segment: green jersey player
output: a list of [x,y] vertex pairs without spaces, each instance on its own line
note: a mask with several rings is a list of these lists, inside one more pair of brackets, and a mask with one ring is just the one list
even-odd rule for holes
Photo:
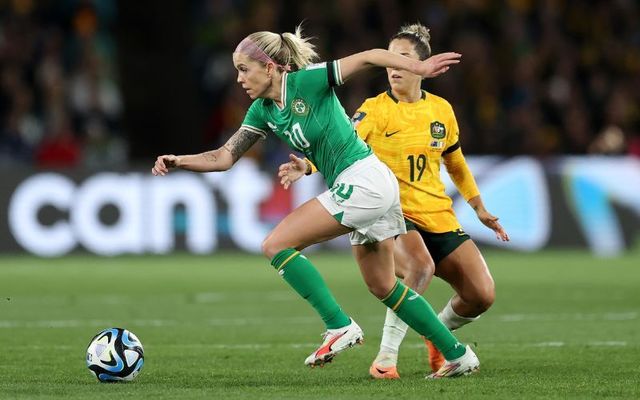
[[311,64],[318,55],[298,27],[295,33],[256,32],[245,38],[233,52],[233,63],[238,72],[237,81],[254,101],[248,111],[241,127],[221,148],[194,155],[163,155],[158,157],[152,171],[153,175],[165,175],[171,167],[200,172],[227,171],[252,145],[268,134],[275,134],[293,149],[301,152],[316,165],[328,184],[328,190],[297,208],[275,227],[262,244],[263,253],[286,282],[315,309],[326,325],[323,344],[304,361],[309,366],[322,365],[332,360],[337,353],[362,342],[363,331],[341,308],[315,267],[301,252],[306,247],[349,233],[354,254],[369,290],[411,327],[434,343],[447,359],[443,372],[432,377],[447,377],[470,373],[478,368],[479,362],[472,350],[460,343],[440,321],[427,301],[395,278],[393,259],[393,238],[406,231],[400,205],[398,184],[392,172],[372,154],[371,150],[356,134],[333,89],[361,70],[371,66],[387,67],[406,70],[424,77],[434,77],[446,72],[449,66],[459,62],[459,53],[445,53],[420,61],[379,49],[369,50],[327,63]]

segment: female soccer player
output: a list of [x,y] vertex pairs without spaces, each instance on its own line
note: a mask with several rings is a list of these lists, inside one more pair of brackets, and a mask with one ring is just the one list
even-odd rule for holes
[[305,360],[305,365],[316,366],[331,361],[336,354],[362,341],[363,334],[360,328],[340,307],[315,267],[300,251],[310,245],[349,233],[354,254],[369,290],[413,329],[432,340],[447,360],[441,373],[432,377],[455,376],[472,372],[478,368],[479,361],[471,349],[461,344],[439,320],[426,300],[396,279],[394,271],[393,237],[406,231],[400,205],[398,183],[392,172],[374,156],[370,149],[356,134],[332,88],[371,65],[407,70],[421,77],[435,77],[445,72],[450,66],[459,62],[459,53],[444,53],[422,61],[380,49],[369,50],[334,61],[318,64],[309,64],[318,56],[298,26],[295,33],[256,32],[243,39],[233,53],[233,63],[238,72],[237,80],[253,101],[240,128],[221,148],[194,155],[163,155],[158,157],[152,170],[153,175],[165,175],[171,167],[200,172],[227,171],[253,144],[271,132],[297,151],[303,152],[318,168],[330,189],[296,209],[277,225],[262,243],[263,253],[271,260],[271,264],[295,291],[315,308],[327,327],[322,345]]
[[[423,294],[434,273],[452,285],[456,293],[439,315],[440,320],[452,331],[476,319],[492,305],[495,293],[493,279],[483,258],[475,244],[462,229],[454,214],[451,198],[446,195],[440,176],[440,164],[442,160],[458,190],[476,212],[480,221],[495,231],[497,238],[506,241],[508,236],[495,217],[485,209],[474,179],[467,166],[458,141],[458,127],[451,105],[444,99],[421,90],[421,76],[403,68],[388,67],[387,72],[390,89],[374,98],[367,99],[354,115],[353,121],[358,133],[372,148],[374,152],[395,174],[399,181],[401,201],[408,233],[397,238],[395,248],[396,274],[404,279],[404,284]],[[370,368],[370,374],[376,378],[398,378],[397,365],[398,350],[408,327],[392,310],[388,309],[379,353]],[[428,30],[419,23],[403,28],[390,39],[389,51],[417,60],[427,60],[431,53]],[[301,176],[300,170],[308,167],[304,161],[294,156],[290,162],[281,166],[279,173],[283,185],[287,187]],[[444,363],[442,355],[428,339],[430,365],[436,376]]]

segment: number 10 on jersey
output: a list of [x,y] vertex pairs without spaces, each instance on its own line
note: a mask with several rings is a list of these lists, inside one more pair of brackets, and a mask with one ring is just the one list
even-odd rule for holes
[[292,127],[292,132],[286,130],[283,132],[288,138],[292,146],[301,151],[309,147],[310,147],[310,143],[306,138],[299,123],[295,123]]

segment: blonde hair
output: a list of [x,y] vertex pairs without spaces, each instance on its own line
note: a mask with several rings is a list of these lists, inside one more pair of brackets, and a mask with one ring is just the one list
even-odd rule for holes
[[409,41],[414,44],[416,52],[418,55],[420,60],[424,60],[431,55],[430,38],[429,29],[419,23],[416,23],[402,26],[398,33],[392,36],[389,43],[396,39],[404,39]]
[[267,31],[256,32],[251,34],[246,38],[252,42],[272,60],[282,68],[296,70],[301,69],[312,63],[318,56],[315,50],[315,46],[310,42],[310,38],[306,38],[302,36],[302,28],[299,24],[293,33],[286,32],[281,34]]

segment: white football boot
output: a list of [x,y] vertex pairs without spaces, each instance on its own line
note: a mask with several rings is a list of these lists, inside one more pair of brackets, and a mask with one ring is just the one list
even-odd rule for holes
[[323,335],[323,342],[321,346],[309,356],[305,359],[305,364],[312,367],[321,366],[332,361],[336,354],[357,344],[363,344],[363,332],[359,326],[352,319],[350,324],[341,328],[327,330]]
[[478,370],[480,364],[479,360],[475,354],[471,349],[469,345],[467,345],[465,354],[453,360],[446,360],[445,362],[439,370],[426,376],[427,379],[434,379],[456,377],[470,374]]

